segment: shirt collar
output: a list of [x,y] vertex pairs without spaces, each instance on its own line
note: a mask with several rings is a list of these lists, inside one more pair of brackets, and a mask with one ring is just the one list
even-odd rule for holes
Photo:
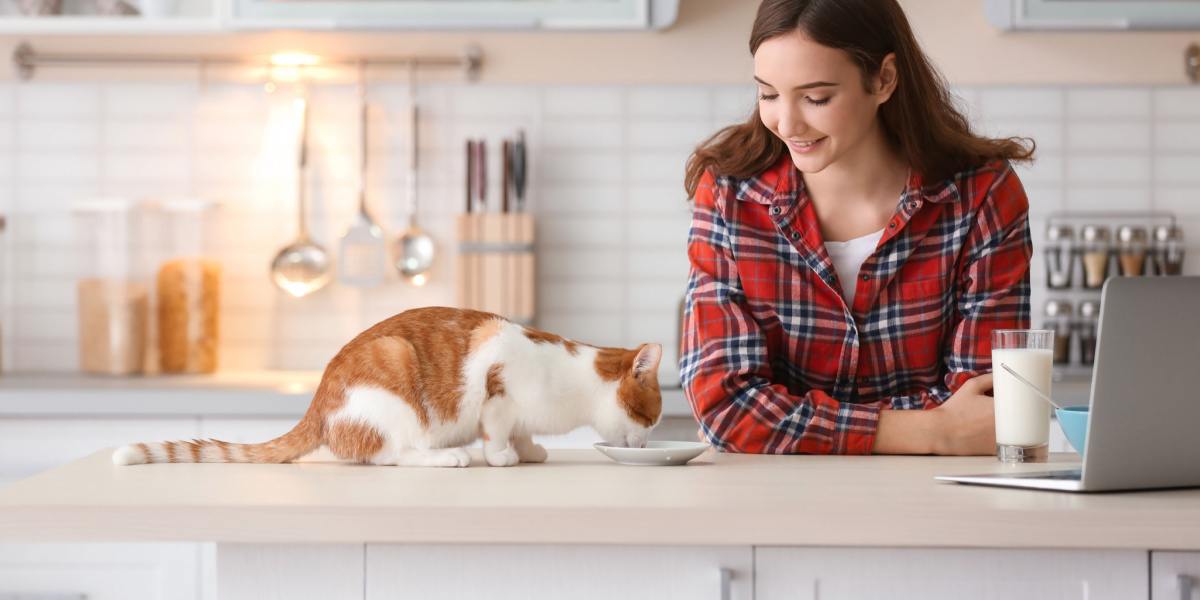
[[[748,201],[766,205],[792,206],[798,197],[807,201],[802,177],[792,162],[789,154],[784,153],[774,165],[758,175],[745,179],[731,179],[731,183],[735,186],[735,199],[741,201]],[[901,197],[911,200],[916,199],[935,204],[952,202],[959,199],[958,190],[952,179],[946,179],[927,185],[922,174],[914,170],[910,174],[907,187]]]

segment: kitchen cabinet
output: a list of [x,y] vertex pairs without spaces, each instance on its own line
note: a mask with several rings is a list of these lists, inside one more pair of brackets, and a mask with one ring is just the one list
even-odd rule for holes
[[1193,600],[1200,599],[1200,552],[1166,552],[1156,551],[1151,553],[1151,599],[1156,600]]
[[1005,30],[1046,29],[1071,29],[1094,30],[1117,29],[1162,29],[1191,30],[1200,26],[1200,0],[984,0],[986,17],[994,25]]
[[939,600],[1020,598],[1024,600],[1133,600],[1147,598],[1147,553],[1139,551],[1110,551],[962,549],[840,548],[756,548],[755,577],[756,600],[836,600],[862,598],[888,598],[894,600]]
[[206,585],[199,576],[198,559],[201,544],[183,543],[158,543],[20,544],[0,543],[0,598],[85,598],[89,600],[202,600]]
[[342,0],[129,0],[142,14],[121,16],[99,14],[90,3],[71,2],[67,0],[63,14],[38,16],[0,15],[0,33],[19,34],[205,34],[251,30],[285,29],[300,30],[540,30],[629,30],[666,28],[676,22],[679,0],[549,0],[534,2],[517,0]]
[[753,550],[747,546],[714,547],[668,546],[478,545],[419,545],[367,544],[366,549],[366,600],[397,600],[433,598],[487,598],[495,600],[611,600],[615,598],[653,598],[657,600],[751,600],[753,596]]

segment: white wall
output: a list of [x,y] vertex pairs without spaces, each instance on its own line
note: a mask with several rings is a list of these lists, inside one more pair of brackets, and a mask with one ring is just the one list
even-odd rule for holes
[[[273,108],[286,103],[286,96],[265,94],[259,86],[38,81],[26,84],[0,84],[0,211],[10,215],[6,244],[5,360],[9,369],[74,369],[77,363],[74,276],[81,253],[68,211],[73,202],[94,195],[198,195],[223,201],[217,251],[227,273],[223,306],[222,365],[228,368],[319,368],[347,340],[369,324],[411,306],[453,303],[453,217],[462,207],[463,139],[485,135],[493,149],[519,126],[528,130],[531,165],[530,208],[539,216],[540,325],[561,334],[598,344],[632,346],[648,340],[665,343],[664,382],[674,381],[675,310],[686,276],[685,241],[689,218],[682,189],[682,164],[696,143],[723,124],[739,119],[752,103],[752,89],[741,86],[431,86],[421,91],[428,119],[422,134],[422,222],[437,238],[440,254],[430,285],[418,290],[394,279],[382,288],[362,291],[335,285],[303,300],[286,297],[270,284],[266,271],[273,254],[296,234],[291,133],[272,121]],[[1063,209],[1162,209],[1179,213],[1193,249],[1188,271],[1200,272],[1200,89],[1168,86],[1050,87],[959,87],[979,127],[996,134],[1028,134],[1039,140],[1039,162],[1019,171],[1031,198],[1035,238],[1040,238],[1047,213]],[[348,87],[321,88],[314,101],[313,226],[317,239],[332,250],[355,209],[357,116],[353,90]],[[378,213],[394,233],[406,215],[403,173],[406,152],[405,89],[391,84],[371,87],[374,113],[370,193]],[[1041,260],[1034,263],[1035,309],[1041,305]]]

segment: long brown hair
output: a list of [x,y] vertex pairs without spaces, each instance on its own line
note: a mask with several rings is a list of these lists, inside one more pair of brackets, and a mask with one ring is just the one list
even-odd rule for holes
[[[752,56],[764,41],[799,29],[816,43],[845,51],[861,70],[864,86],[878,74],[884,57],[894,51],[898,78],[893,96],[879,108],[879,116],[887,139],[912,168],[923,174],[925,181],[935,182],[995,159],[1023,161],[1032,159],[1036,144],[1029,138],[992,139],[972,134],[967,118],[954,106],[947,84],[917,44],[907,19],[896,0],[762,0],[751,33],[749,46]],[[687,162],[684,188],[692,198],[704,171],[711,168],[717,174],[746,179],[770,168],[787,152],[785,144],[762,123],[757,106],[747,122],[723,128],[698,146]]]

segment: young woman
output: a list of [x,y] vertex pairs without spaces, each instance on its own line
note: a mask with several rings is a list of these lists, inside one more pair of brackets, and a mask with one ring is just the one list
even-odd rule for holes
[[1031,244],[1024,191],[1008,161],[1032,159],[1032,141],[975,136],[917,42],[897,0],[763,0],[749,38],[759,96],[757,109],[746,123],[725,128],[700,146],[687,163],[686,187],[695,204],[688,249],[691,267],[680,363],[682,382],[704,436],[723,451],[755,453],[841,453],[990,454],[995,451],[989,338],[994,329],[1028,327]]

